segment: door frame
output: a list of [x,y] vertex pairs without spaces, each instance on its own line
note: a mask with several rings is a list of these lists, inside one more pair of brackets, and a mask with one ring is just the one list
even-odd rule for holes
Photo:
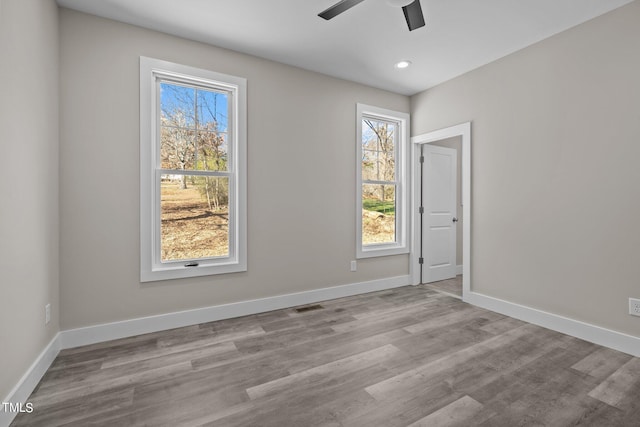
[[421,186],[420,165],[420,149],[421,145],[459,136],[462,138],[462,184],[463,224],[463,277],[462,300],[466,300],[471,291],[471,178],[471,121],[415,136],[411,138],[413,171],[412,172],[412,189],[413,193],[411,214],[412,232],[412,248],[410,262],[410,274],[413,285],[418,285],[420,281],[419,253],[420,247],[420,216],[419,211]]

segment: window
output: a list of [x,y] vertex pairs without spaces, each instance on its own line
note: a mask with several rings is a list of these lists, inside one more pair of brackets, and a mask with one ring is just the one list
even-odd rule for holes
[[409,140],[409,114],[358,104],[357,111],[357,257],[361,258],[409,253],[407,242],[408,212],[407,160]]
[[140,57],[141,177],[141,282],[246,271],[246,83],[245,79],[149,58]]

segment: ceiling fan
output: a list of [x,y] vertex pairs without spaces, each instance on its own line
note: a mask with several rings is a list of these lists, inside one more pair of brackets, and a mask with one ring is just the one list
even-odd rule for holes
[[[387,0],[388,3],[393,6],[401,6],[410,32],[425,25],[425,21],[419,0]],[[326,20],[331,19],[345,11],[360,3],[365,0],[342,0],[322,12],[317,15]]]

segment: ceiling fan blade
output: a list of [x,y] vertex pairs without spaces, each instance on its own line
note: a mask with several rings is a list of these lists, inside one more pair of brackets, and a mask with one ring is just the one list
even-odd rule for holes
[[403,7],[404,14],[409,30],[412,31],[425,25],[425,21],[419,0],[416,0],[408,5]]
[[328,20],[349,9],[365,0],[341,0],[341,1],[330,7],[322,12],[317,15],[326,20]]

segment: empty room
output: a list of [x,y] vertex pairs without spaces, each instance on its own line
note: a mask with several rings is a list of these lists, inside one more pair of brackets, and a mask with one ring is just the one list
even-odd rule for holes
[[4,169],[0,193],[0,426],[488,426],[640,426],[640,99],[640,0],[0,0],[0,144]]

